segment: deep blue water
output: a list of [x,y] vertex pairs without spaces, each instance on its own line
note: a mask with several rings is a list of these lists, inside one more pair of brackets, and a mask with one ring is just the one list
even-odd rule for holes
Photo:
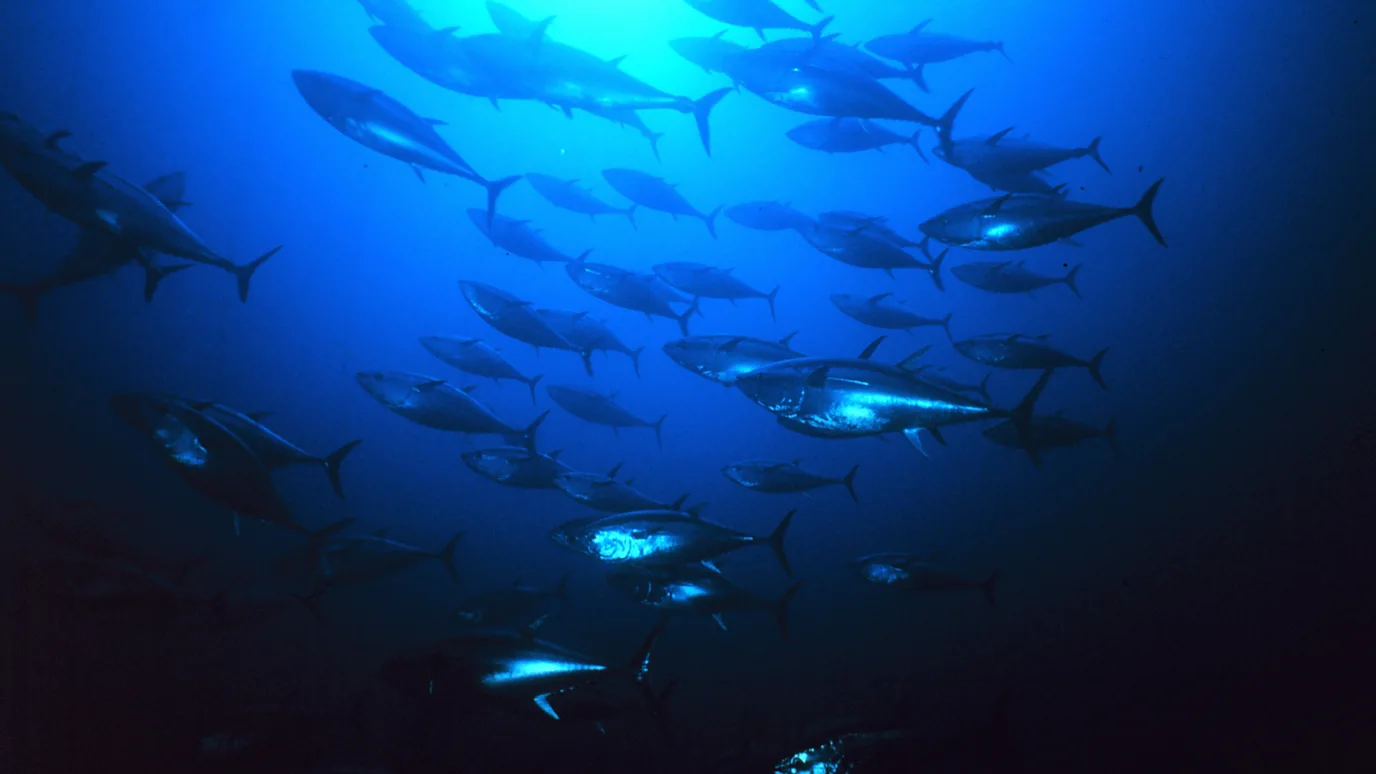
[[[951,206],[995,195],[960,170],[904,148],[831,156],[794,145],[783,133],[807,119],[741,90],[713,111],[710,159],[686,114],[647,111],[663,160],[634,131],[538,104],[455,95],[407,71],[368,36],[369,18],[354,0],[220,2],[23,0],[0,7],[0,107],[47,131],[72,131],[62,146],[136,182],[183,170],[192,203],[180,215],[214,249],[239,264],[280,243],[241,305],[226,274],[203,266],[168,278],[148,304],[136,268],[47,294],[34,321],[0,297],[1,423],[7,488],[133,513],[122,534],[161,556],[215,555],[197,584],[202,593],[264,575],[300,538],[252,521],[235,537],[230,512],[189,489],[107,405],[113,392],[165,391],[273,414],[267,425],[315,454],[363,438],[344,465],[342,502],[315,469],[279,471],[273,479],[296,520],[313,528],[343,519],[434,549],[461,528],[458,589],[434,563],[379,582],[330,592],[319,626],[302,613],[255,625],[143,627],[25,605],[6,624],[8,771],[221,770],[171,767],[223,713],[272,702],[326,712],[369,694],[367,729],[291,755],[405,771],[709,771],[699,757],[787,744],[817,723],[871,715],[938,734],[981,726],[1006,686],[1008,736],[1027,770],[1078,769],[1350,770],[1360,755],[1353,701],[1372,606],[1365,569],[1371,511],[1371,364],[1370,123],[1371,17],[1366,3],[979,1],[948,9],[910,2],[821,2],[843,42],[866,41],[934,17],[933,30],[1004,42],[1012,63],[989,52],[926,68],[930,94],[891,80],[895,92],[935,116],[973,87],[956,135],[990,134],[1005,127],[1074,148],[1099,135],[1111,176],[1084,158],[1054,168],[1074,200],[1126,206],[1164,177],[1154,212],[1169,249],[1127,217],[1060,244],[992,256],[952,248],[942,293],[921,271],[888,276],[829,260],[792,233],[750,231],[721,216],[714,240],[698,221],[651,212],[590,219],[555,208],[524,183],[503,194],[497,211],[533,224],[561,251],[639,271],[670,260],[722,265],[758,289],[780,288],[776,322],[761,301],[704,301],[690,332],[792,339],[807,355],[853,357],[879,334],[833,308],[829,293],[894,294],[930,316],[950,314],[956,339],[997,331],[1041,335],[1081,358],[1106,348],[1103,391],[1080,368],[1057,371],[1036,407],[1100,427],[1114,419],[1119,455],[1100,440],[1046,452],[1043,467],[980,436],[985,423],[950,429],[921,456],[900,435],[839,441],[792,434],[743,396],[686,372],[659,351],[678,327],[589,297],[554,263],[541,267],[491,246],[463,212],[484,202],[478,186],[433,171],[424,177],[341,136],[307,107],[289,76],[294,68],[333,72],[378,88],[441,125],[438,133],[487,178],[536,172],[581,181],[619,205],[600,170],[626,166],[664,177],[701,210],[755,200],[788,201],[801,211],[860,210],[919,240],[918,223]],[[572,605],[556,606],[540,635],[617,664],[630,656],[657,616],[614,593],[593,561],[562,550],[545,537],[555,524],[591,513],[559,492],[503,488],[463,466],[459,454],[494,442],[419,427],[377,405],[353,379],[366,370],[412,371],[463,386],[518,428],[549,408],[537,445],[575,469],[603,473],[619,461],[640,490],[668,501],[687,491],[711,519],[759,535],[796,507],[786,550],[801,586],[783,642],[765,613],[672,620],[655,652],[655,680],[676,680],[671,743],[638,714],[608,722],[608,733],[531,714],[467,715],[431,729],[394,711],[373,676],[394,652],[451,634],[457,599],[520,581],[549,587],[568,570]],[[679,0],[513,0],[531,19],[558,14],[548,33],[671,93],[698,97],[730,83],[681,59],[666,41],[724,29]],[[589,312],[643,354],[639,379],[623,356],[596,354],[591,378],[572,352],[535,351],[488,328],[459,295],[459,280],[487,282],[543,307]],[[649,431],[591,427],[519,384],[470,378],[431,357],[417,339],[438,333],[484,338],[524,373],[607,392],[640,417],[667,415],[662,450]],[[0,181],[0,280],[23,284],[52,272],[79,232],[6,177]],[[929,554],[970,577],[999,571],[997,608],[972,593],[895,596],[860,584],[845,563],[881,550]],[[856,504],[837,486],[802,496],[747,492],[722,476],[722,465],[755,458],[794,459],[836,477],[858,463]],[[949,266],[993,256],[1057,276],[1079,263],[1079,299],[1062,287],[998,297],[954,280]],[[936,328],[890,332],[874,359],[894,363],[925,344],[952,377],[976,383],[989,370],[958,355]],[[729,578],[770,599],[790,584],[765,549],[747,549],[723,564]],[[415,2],[428,24],[477,35],[494,31],[482,3]],[[54,550],[13,519],[4,541],[10,580]],[[989,383],[995,405],[1015,405],[1036,372],[997,370]],[[307,772],[306,764],[282,755],[253,766]],[[752,30],[733,28],[727,39],[758,46]],[[793,0],[786,9],[811,22],[821,15]]]

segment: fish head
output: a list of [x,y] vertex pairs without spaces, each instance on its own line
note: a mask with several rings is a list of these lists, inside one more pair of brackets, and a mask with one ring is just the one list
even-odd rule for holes
[[460,457],[469,468],[483,476],[496,481],[506,480],[514,476],[518,473],[525,458],[524,454],[519,455],[513,454],[511,450],[499,449],[486,449],[465,452]]
[[802,406],[806,390],[805,379],[794,370],[767,365],[737,375],[731,384],[747,397],[759,405],[775,413],[789,413],[799,410]]
[[[689,37],[669,40],[669,47],[687,61],[709,72],[724,72],[729,68],[732,60],[747,49],[718,37]],[[690,0],[690,5],[695,4]]]
[[[491,236],[491,231],[488,226],[487,221],[488,216],[486,210],[473,208],[466,209],[466,214],[471,223],[482,233],[486,236]],[[497,215],[493,215],[493,231],[499,224],[499,219],[503,216]]]
[[587,520],[579,520],[559,525],[548,533],[549,540],[562,547],[580,553],[589,553],[588,544],[590,532],[587,528]]
[[703,341],[690,338],[670,341],[662,345],[662,351],[672,360],[679,365],[695,371],[701,363],[704,356],[710,348]]
[[34,144],[44,139],[38,129],[24,122],[18,115],[0,110],[0,146],[7,155],[23,150],[33,149]]
[[861,578],[867,582],[879,585],[895,585],[911,581],[911,575],[902,561],[880,555],[862,558],[851,563],[857,570]]
[[499,316],[508,309],[514,306],[522,306],[526,303],[512,295],[495,287],[474,281],[459,281],[460,291],[465,299],[480,316],[489,319]]
[[431,335],[419,337],[419,342],[426,350],[438,357],[452,357],[460,355],[479,342],[477,340],[460,337]]
[[309,106],[323,117],[330,118],[351,112],[358,103],[377,90],[357,82],[333,74],[311,70],[292,70],[292,76],[294,84]]
[[722,472],[727,478],[739,484],[745,485],[748,483],[747,478],[747,466],[739,464],[732,464],[722,467]]
[[398,379],[393,375],[380,371],[361,371],[355,374],[356,381],[363,390],[384,406],[397,407],[405,405],[411,398],[415,391],[413,383],[406,380]]
[[920,223],[918,227],[921,233],[938,242],[951,245],[967,244],[978,241],[981,237],[981,226],[978,218],[965,217],[956,212],[947,211]]
[[576,499],[583,500],[589,499],[596,487],[602,484],[609,483],[610,479],[597,474],[570,471],[556,475],[554,481],[558,488]]

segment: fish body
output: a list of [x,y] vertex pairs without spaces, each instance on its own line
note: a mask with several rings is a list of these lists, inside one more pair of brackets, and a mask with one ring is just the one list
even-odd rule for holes
[[470,374],[497,380],[512,380],[522,382],[530,388],[533,403],[536,399],[535,388],[542,376],[526,377],[491,346],[479,339],[454,336],[424,336],[419,340],[423,347],[433,355],[450,366]]
[[927,318],[913,311],[904,304],[891,299],[892,293],[884,293],[869,297],[865,297],[853,294],[831,294],[830,299],[835,306],[846,315],[866,325],[879,328],[911,331],[913,328],[925,326],[938,326],[943,328],[949,339],[951,314],[941,318]]
[[339,470],[343,460],[361,441],[351,441],[324,458],[307,452],[276,433],[256,419],[221,404],[210,403],[195,406],[200,410],[239,437],[260,459],[267,468],[273,469],[302,464],[318,465],[324,469],[338,496],[343,497],[339,474]]
[[622,353],[631,359],[635,373],[639,376],[639,357],[645,347],[632,349],[620,340],[607,324],[594,318],[586,312],[576,312],[548,309],[537,309],[537,314],[542,317],[549,326],[581,351],[601,351]]
[[498,417],[485,405],[469,395],[467,391],[456,388],[443,380],[417,374],[391,371],[364,371],[356,374],[356,382],[371,397],[389,410],[408,420],[433,429],[459,433],[500,435],[507,438],[524,439],[531,430],[512,427]]
[[712,236],[716,239],[715,220],[722,207],[705,214],[689,203],[676,189],[676,184],[669,184],[663,179],[638,170],[615,168],[603,170],[602,175],[609,185],[621,195],[641,207],[669,214],[675,217],[682,215],[702,220]]
[[571,468],[558,461],[558,453],[542,454],[523,447],[496,447],[465,452],[460,456],[469,468],[492,481],[510,487],[530,489],[557,489],[556,477],[571,472]]
[[840,70],[829,70],[807,64],[784,68],[768,65],[749,64],[735,69],[743,87],[770,103],[799,113],[836,118],[879,119],[909,122],[936,127],[938,120],[914,107],[879,81],[862,74]]
[[801,230],[812,227],[813,219],[785,203],[769,201],[755,201],[727,207],[724,212],[728,219],[744,227],[756,230],[771,231]]
[[1076,278],[1080,265],[1075,266],[1063,277],[1050,277],[1034,273],[1025,267],[1025,261],[1013,262],[972,262],[953,267],[949,272],[959,280],[983,291],[1005,294],[1030,293],[1036,290],[1058,284],[1064,284],[1079,297]]
[[1137,204],[1130,207],[1111,207],[1069,200],[1056,196],[1024,194],[1006,194],[1001,197],[973,202],[952,208],[920,224],[918,229],[936,241],[973,250],[1000,251],[1027,249],[1069,239],[1088,229],[1127,216],[1136,216],[1161,245],[1166,243],[1155,223],[1152,208],[1162,180],[1158,180],[1144,194]]
[[887,224],[887,217],[868,215],[860,212],[845,210],[821,212],[815,221],[824,225],[856,231],[902,249],[920,249],[927,258],[932,259],[928,250],[929,240],[925,238],[920,242],[915,242],[905,237]]
[[977,336],[970,339],[954,342],[955,349],[966,357],[984,365],[1001,368],[1019,370],[1042,370],[1056,368],[1081,367],[1087,369],[1092,377],[1103,389],[1108,389],[1100,371],[1101,362],[1108,350],[1102,350],[1089,360],[1083,360],[1052,347],[1044,342],[1045,337],[1029,337],[1016,334],[1010,335],[999,335]]
[[633,415],[614,401],[615,393],[611,396],[585,389],[563,385],[547,385],[546,392],[555,403],[574,416],[587,422],[611,427],[615,429],[624,428],[645,427],[653,429],[658,443],[662,446],[662,425],[668,415],[661,416],[656,422],[650,422]]
[[994,587],[997,577],[997,572],[982,580],[971,578],[951,572],[937,565],[928,557],[899,553],[883,553],[865,556],[853,561],[851,565],[865,582],[884,587],[917,592],[937,592],[974,589],[982,590],[990,606],[994,605]]
[[639,205],[633,204],[625,208],[614,207],[598,198],[587,189],[580,186],[577,180],[563,180],[547,175],[532,173],[526,175],[526,181],[543,197],[557,207],[573,212],[587,215],[594,220],[599,215],[624,215],[634,227],[634,212]]
[[1028,442],[1039,449],[1071,447],[1091,439],[1104,438],[1113,451],[1117,452],[1115,422],[1111,421],[1103,428],[1097,428],[1063,417],[1059,412],[1055,415],[1034,417],[1030,424],[1030,432],[1026,442],[1003,423],[985,429],[982,434],[995,443],[1011,448],[1023,449]]
[[854,466],[843,478],[830,477],[811,472],[801,467],[799,461],[783,462],[764,460],[737,462],[722,468],[723,474],[732,481],[750,490],[765,493],[777,494],[805,492],[828,486],[840,485],[845,487],[854,501],[859,502],[853,484],[859,465]]
[[772,341],[742,336],[696,336],[666,343],[663,347],[664,353],[682,367],[709,380],[728,386],[741,375],[768,364],[805,357],[803,354],[791,349],[790,343],[796,332],[778,341]]
[[458,284],[465,299],[478,315],[493,328],[514,339],[535,347],[537,351],[541,348],[551,348],[576,352],[582,355],[586,371],[592,375],[591,351],[577,346],[557,332],[543,316],[539,315],[530,302],[519,299],[507,292],[486,284],[470,281],[462,281]]
[[880,36],[867,43],[864,48],[876,55],[914,67],[950,61],[973,53],[997,51],[1007,58],[1002,42],[972,40],[942,33],[931,33],[924,30],[930,19],[907,33]]
[[326,586],[370,582],[391,576],[417,565],[434,560],[439,560],[457,583],[457,570],[454,564],[454,552],[465,532],[457,532],[439,552],[429,551],[387,538],[384,532],[376,535],[334,538],[310,544],[303,550],[309,558],[317,583]]
[[785,135],[794,142],[807,148],[828,153],[851,153],[882,149],[892,145],[907,145],[912,147],[925,159],[919,143],[920,132],[905,136],[867,119],[859,118],[832,118],[811,121],[790,129]]
[[562,253],[547,242],[540,234],[539,230],[530,227],[528,221],[518,220],[498,214],[493,217],[490,226],[487,221],[487,215],[483,210],[471,209],[465,211],[469,219],[494,246],[510,254],[531,260],[538,264],[546,262],[566,263],[576,259]]
[[945,257],[945,252],[929,262],[920,261],[881,235],[868,233],[868,227],[854,227],[831,225],[820,221],[800,233],[813,248],[830,258],[858,268],[878,269],[890,274],[895,270],[910,269],[926,271],[939,289],[944,289],[940,268]]
[[670,304],[677,302],[689,302],[670,289],[654,274],[643,275],[614,266],[579,259],[565,265],[566,273],[577,286],[594,297],[622,308],[643,313],[651,317],[663,317],[678,322],[681,329],[687,336],[688,322],[692,314],[697,311],[697,300],[692,300],[689,309],[682,313],[676,313]]
[[761,40],[765,40],[765,29],[797,30],[810,33],[814,38],[820,37],[826,26],[832,21],[832,16],[814,24],[809,24],[790,15],[771,0],[686,0],[688,5],[712,19],[728,24],[755,30]]
[[782,636],[788,637],[787,606],[797,592],[798,584],[794,584],[779,601],[763,599],[735,585],[720,574],[699,566],[691,565],[658,570],[623,569],[612,572],[607,577],[608,584],[619,593],[637,603],[663,611],[711,616],[724,631],[726,627],[722,614],[766,610],[773,612]]
[[640,511],[592,519],[581,519],[565,523],[551,531],[550,538],[558,545],[610,565],[630,564],[646,567],[680,566],[708,562],[724,554],[752,545],[768,545],[785,571],[791,573],[783,547],[783,541],[794,514],[791,510],[768,537],[756,536],[730,529],[680,511]]
[[666,283],[689,296],[729,300],[760,298],[768,302],[771,313],[771,318],[775,318],[774,303],[779,287],[768,293],[757,290],[734,276],[731,269],[723,269],[703,264],[690,262],[672,262],[654,265],[653,272]]

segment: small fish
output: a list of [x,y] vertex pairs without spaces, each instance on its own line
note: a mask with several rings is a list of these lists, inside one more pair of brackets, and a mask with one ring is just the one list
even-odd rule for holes
[[765,493],[792,493],[805,492],[827,486],[840,485],[845,487],[854,502],[860,502],[853,486],[859,465],[853,466],[847,474],[840,478],[827,477],[807,471],[800,466],[801,460],[786,462],[760,460],[734,463],[721,469],[727,478],[748,489]]
[[1102,389],[1108,389],[1100,371],[1100,365],[1109,348],[1103,349],[1088,361],[1077,358],[1043,343],[1048,336],[1031,337],[1018,334],[991,334],[953,343],[956,350],[968,358],[984,365],[1009,369],[1040,370],[1071,367],[1082,367],[1087,369],[1091,376]]
[[492,379],[499,382],[504,379],[518,381],[527,385],[531,393],[532,403],[537,402],[536,386],[543,377],[539,375],[532,377],[524,376],[492,347],[479,339],[454,336],[423,336],[419,340],[423,347],[433,355],[450,366],[467,373]]
[[668,415],[664,415],[654,422],[649,422],[630,413],[614,401],[618,393],[608,395],[580,388],[563,385],[546,385],[546,392],[555,403],[574,416],[585,421],[610,427],[616,432],[621,428],[646,427],[654,431],[658,445],[662,448],[662,426]]
[[625,208],[617,208],[600,200],[587,189],[580,187],[577,180],[562,180],[546,175],[532,173],[524,176],[528,183],[543,197],[556,207],[580,214],[585,214],[595,221],[597,215],[621,215],[626,216],[632,227],[636,226],[634,214],[639,205],[633,203]]
[[871,584],[909,591],[933,592],[972,589],[981,590],[989,606],[994,607],[994,592],[998,574],[994,572],[981,581],[952,573],[934,564],[931,558],[901,553],[884,553],[865,556],[851,562],[862,580]]
[[772,319],[776,319],[775,302],[779,289],[777,285],[769,294],[756,290],[734,276],[730,268],[723,269],[703,264],[690,262],[660,263],[652,267],[656,275],[669,285],[690,296],[728,300],[734,302],[739,299],[762,298],[768,303]]
[[718,207],[710,213],[704,214],[688,202],[676,189],[676,184],[670,184],[662,179],[637,170],[625,169],[606,169],[602,173],[605,180],[621,195],[642,207],[670,214],[676,219],[680,215],[702,220],[713,238],[717,237],[715,229],[715,219],[723,208]]
[[939,326],[944,330],[948,338],[951,339],[950,324],[953,314],[949,314],[942,318],[926,318],[909,309],[904,303],[890,300],[893,292],[887,292],[868,297],[852,294],[831,294],[830,299],[835,306],[846,315],[866,325],[885,329],[904,330],[911,333],[913,328],[927,326]]
[[736,378],[757,368],[772,363],[804,357],[802,353],[792,350],[789,342],[799,333],[795,331],[777,341],[772,341],[743,336],[726,336],[722,335],[690,337],[664,344],[662,349],[675,363],[702,377],[729,387]]
[[1049,416],[1033,417],[1027,442],[1020,438],[1002,423],[983,430],[983,435],[995,443],[1012,448],[1023,448],[1023,443],[1030,443],[1042,449],[1074,446],[1084,441],[1096,438],[1104,438],[1114,453],[1118,452],[1115,427],[1116,421],[1111,419],[1102,429],[1083,424],[1063,417],[1059,411]]
[[962,282],[984,291],[1004,294],[1027,293],[1056,284],[1065,284],[1076,296],[1080,296],[1076,283],[1076,277],[1082,265],[1075,265],[1064,277],[1056,278],[1037,274],[1025,268],[1025,261],[1016,262],[973,262],[953,267],[950,273]]

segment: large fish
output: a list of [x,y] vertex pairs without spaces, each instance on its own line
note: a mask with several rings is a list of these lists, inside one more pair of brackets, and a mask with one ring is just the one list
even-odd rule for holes
[[740,376],[762,366],[781,361],[801,358],[806,356],[791,349],[790,342],[797,333],[796,331],[777,341],[772,341],[750,337],[718,335],[690,337],[663,345],[663,351],[676,363],[695,374],[728,387]]
[[381,90],[335,75],[318,71],[294,70],[292,74],[296,87],[309,106],[328,123],[342,134],[374,151],[408,164],[423,181],[422,168],[453,175],[483,186],[488,194],[486,211],[489,224],[494,216],[498,197],[508,187],[521,179],[520,174],[492,182],[482,176],[442,139],[435,129],[443,121],[423,118]]
[[992,334],[954,342],[955,349],[967,358],[987,366],[1017,370],[1041,370],[1072,367],[1085,367],[1093,379],[1104,389],[1108,389],[1100,371],[1102,361],[1109,348],[1104,348],[1087,361],[1075,357],[1047,345],[1045,341],[1048,335],[1033,337],[1016,334]]
[[380,404],[403,418],[432,429],[469,434],[484,434],[499,435],[511,442],[529,446],[533,445],[535,431],[549,412],[544,412],[523,430],[509,425],[498,417],[486,406],[469,395],[467,390],[455,388],[444,380],[411,373],[379,371],[363,371],[355,375],[360,387]]
[[722,468],[723,474],[732,481],[750,490],[765,493],[801,493],[827,486],[839,485],[844,486],[853,500],[859,502],[854,486],[854,480],[860,465],[854,465],[844,477],[836,478],[817,474],[800,467],[801,460],[786,462],[758,460],[730,464]]
[[632,349],[620,340],[605,322],[593,318],[589,313],[537,308],[536,312],[547,324],[581,351],[600,351],[621,353],[630,358],[636,375],[640,375],[639,358],[645,347]]
[[686,0],[687,4],[703,14],[717,21],[754,30],[761,40],[766,40],[765,29],[795,30],[807,32],[814,38],[819,38],[834,17],[829,16],[814,24],[809,24],[790,15],[771,0]]
[[496,447],[465,452],[461,456],[465,464],[475,472],[496,483],[516,488],[535,489],[557,489],[555,478],[572,470],[557,459],[562,450],[556,450],[545,455],[524,447]]
[[656,265],[652,267],[656,275],[667,284],[684,293],[694,297],[730,300],[734,304],[735,300],[757,298],[765,299],[768,304],[772,319],[776,320],[775,301],[779,289],[778,285],[768,294],[753,288],[734,276],[732,268],[724,269],[694,262],[671,262]]
[[855,267],[881,270],[892,277],[895,269],[914,269],[927,271],[938,290],[945,290],[940,270],[948,251],[944,251],[934,259],[928,255],[930,262],[918,261],[879,232],[871,234],[869,225],[841,226],[819,221],[809,228],[799,232],[812,247],[826,256]]
[[531,173],[524,176],[528,183],[543,197],[556,207],[580,214],[585,214],[595,221],[597,215],[624,215],[635,228],[634,212],[639,205],[633,203],[625,208],[617,208],[600,200],[587,189],[580,186],[578,180],[563,180],[547,175]]
[[[900,432],[922,452],[920,432],[927,431],[942,444],[941,427],[987,420],[1012,420],[1020,431],[1026,429],[1034,405],[1052,374],[1048,368],[1025,398],[1014,409],[1001,409],[921,381],[902,368],[869,360],[884,338],[880,338],[868,346],[859,358],[805,358],[769,364],[736,378],[734,386],[754,402],[777,416],[788,429],[823,438],[852,438]],[[1039,464],[1036,449],[1027,449],[1030,457]]]
[[963,94],[939,120],[937,130],[939,145],[932,150],[938,158],[966,171],[978,180],[994,187],[1016,192],[1031,192],[995,184],[1001,182],[1022,182],[1024,187],[1034,186],[1027,180],[1050,167],[1068,160],[1083,157],[1091,157],[1107,172],[1112,172],[1099,154],[1100,137],[1096,137],[1084,148],[1061,148],[1034,141],[1027,137],[1011,139],[1012,126],[987,137],[954,138],[954,121],[974,90]]
[[591,350],[587,347],[579,347],[561,335],[535,310],[530,302],[519,299],[509,293],[489,285],[472,281],[459,281],[460,289],[466,300],[476,313],[493,328],[514,339],[535,347],[537,352],[542,348],[551,348],[575,352],[581,354],[587,374],[592,375]]
[[953,267],[950,271],[957,279],[976,288],[990,292],[1005,294],[1027,293],[1053,285],[1064,284],[1078,297],[1080,296],[1076,283],[1077,273],[1083,265],[1075,265],[1064,277],[1051,277],[1037,274],[1025,268],[1025,261],[1009,262],[973,262]]
[[195,408],[210,418],[218,422],[237,436],[256,454],[267,468],[274,469],[303,464],[320,466],[325,472],[332,487],[342,500],[343,494],[340,478],[340,466],[347,455],[363,441],[357,440],[348,442],[324,457],[310,454],[268,428],[260,422],[268,413],[245,414],[220,404],[211,402],[193,404]]
[[876,585],[909,591],[944,591],[974,589],[981,590],[990,606],[994,606],[994,591],[998,573],[994,572],[984,579],[974,579],[955,574],[935,564],[931,558],[901,553],[884,553],[861,557],[851,563],[863,580]]
[[457,569],[454,563],[455,550],[466,532],[457,531],[439,551],[429,551],[388,538],[388,529],[382,529],[369,536],[336,537],[308,542],[297,554],[286,557],[279,566],[288,566],[304,560],[311,572],[317,589],[347,584],[369,582],[394,575],[414,566],[431,561],[439,561],[456,584],[459,580]]
[[710,213],[705,214],[690,204],[676,189],[677,185],[668,183],[662,179],[637,170],[625,169],[607,169],[602,172],[603,177],[618,193],[640,206],[653,210],[670,214],[676,220],[679,215],[696,218],[703,221],[711,235],[716,239],[715,220],[723,208],[719,206]]
[[[589,262],[581,259],[566,264],[566,272],[576,285],[594,297],[628,310],[641,312],[650,318],[657,316],[677,321],[684,335],[688,336],[688,324],[692,315],[698,312],[698,299],[683,299],[662,283],[656,275],[644,275],[606,264]],[[688,302],[689,306],[682,314],[674,312],[670,304],[675,302]]]
[[52,211],[86,229],[105,233],[129,248],[145,250],[214,266],[236,276],[239,300],[247,301],[250,281],[256,270],[282,248],[276,247],[247,264],[236,265],[214,251],[155,194],[110,172],[105,161],[88,161],[62,151],[58,143],[71,132],[59,131],[45,136],[12,114],[0,112],[0,162],[25,189]]
[[777,600],[762,599],[733,584],[721,575],[706,569],[689,566],[658,570],[619,570],[608,574],[607,581],[610,586],[633,601],[666,612],[677,612],[710,616],[722,630],[728,629],[722,616],[726,613],[765,610],[772,612],[781,635],[786,640],[789,634],[787,614],[788,606],[798,591],[801,581],[795,583]]
[[[470,220],[494,246],[511,254],[534,261],[538,266],[546,262],[565,263],[575,260],[579,260],[563,254],[547,242],[540,234],[540,230],[530,227],[528,220],[517,220],[501,215],[493,216],[489,225],[486,212],[476,209],[470,209],[466,211]],[[590,248],[582,253],[582,258],[592,252]]]
[[868,297],[852,294],[832,294],[829,299],[844,314],[868,326],[886,329],[904,330],[911,333],[913,328],[925,326],[941,326],[951,340],[950,325],[952,314],[948,314],[943,318],[926,318],[908,308],[905,303],[891,300],[892,292],[887,292]]
[[1134,206],[1112,207],[1068,200],[1057,196],[1014,194],[969,203],[952,208],[920,224],[919,229],[926,235],[939,242],[974,250],[997,251],[1020,250],[1068,240],[1083,231],[1126,216],[1136,216],[1163,247],[1166,243],[1154,220],[1152,207],[1163,180],[1157,180]]
[[550,539],[560,546],[610,565],[627,564],[645,567],[670,567],[701,563],[710,570],[717,571],[713,560],[727,553],[754,545],[766,545],[772,549],[779,564],[788,574],[792,573],[784,548],[784,539],[796,510],[790,510],[768,537],[756,536],[730,529],[686,513],[674,511],[645,511],[620,514],[591,520],[583,519],[566,522],[550,532]]
[[423,336],[419,340],[423,347],[433,355],[450,366],[467,373],[492,379],[499,382],[504,379],[518,381],[527,385],[531,392],[532,402],[536,402],[536,386],[543,376],[526,377],[499,354],[496,350],[479,339],[451,336]]
[[813,219],[787,203],[768,201],[755,201],[727,207],[724,212],[727,218],[744,227],[764,231],[783,231],[790,230],[799,231],[812,227]]
[[662,415],[658,420],[651,422],[635,416],[615,402],[616,392],[608,395],[589,390],[563,385],[546,385],[546,392],[555,403],[574,416],[587,422],[607,426],[618,432],[620,428],[646,427],[654,431],[658,446],[662,447],[662,426],[668,415]]
[[[1116,420],[1111,419],[1104,428],[1093,427],[1064,417],[1059,410],[1053,415],[1032,417],[1028,442],[1040,449],[1069,447],[1094,438],[1104,438],[1114,453],[1118,452],[1116,440]],[[1012,448],[1022,449],[1024,441],[1004,423],[983,430],[982,434],[995,443]]]
[[923,160],[927,160],[919,142],[921,129],[908,136],[902,135],[872,121],[861,118],[837,118],[811,121],[790,129],[786,134],[794,142],[807,148],[828,153],[850,153],[881,149],[891,145],[907,145],[913,148]]

